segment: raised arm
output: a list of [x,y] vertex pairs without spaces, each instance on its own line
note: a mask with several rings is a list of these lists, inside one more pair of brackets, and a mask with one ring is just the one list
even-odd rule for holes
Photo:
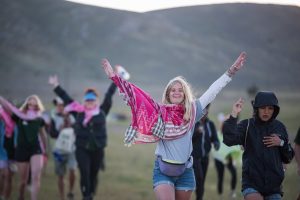
[[101,63],[104,70],[107,76],[110,78],[114,77],[116,75],[108,60],[104,58],[105,59],[102,59]]
[[74,101],[62,87],[60,86],[57,75],[53,75],[55,76],[49,76],[49,78],[48,83],[53,86],[53,89],[56,94],[63,100],[65,105],[67,105],[73,102]]
[[[107,59],[103,59],[101,63],[104,70],[109,78],[111,78],[115,76],[117,74],[125,80],[128,80],[130,77],[130,75],[122,66],[118,65],[115,66],[115,70],[114,71]],[[111,83],[105,95],[104,101],[103,102],[100,107],[107,115],[112,105],[112,97],[117,87],[115,84],[116,83]]]
[[10,115],[5,111],[1,105],[0,106],[0,120],[2,117],[3,122],[4,120],[5,126],[5,131],[8,135],[12,135],[12,134],[14,130],[14,123]]
[[244,52],[242,52],[233,64],[224,74],[213,83],[199,99],[200,102],[202,107],[204,108],[205,107],[214,100],[217,94],[231,81],[233,76],[235,75],[235,73],[241,69],[245,61],[246,57],[246,53]]
[[245,125],[245,121],[241,122],[242,123],[237,124],[237,117],[239,113],[240,113],[242,109],[244,104],[244,100],[241,98],[240,98],[233,104],[232,111],[230,117],[226,120],[224,121],[222,129],[223,135],[223,143],[229,146],[238,145],[244,145],[244,140],[245,136],[243,133],[247,132],[245,131],[245,127],[247,127],[248,123]]
[[29,116],[27,115],[22,112],[15,106],[8,101],[2,97],[0,95],[0,103],[3,107],[9,116],[10,115],[14,114],[18,117],[24,120],[32,120],[36,118],[37,117]]
[[1,96],[0,97],[0,103],[2,107],[2,109],[4,109],[7,114],[10,115],[12,114],[11,106],[10,106],[8,101]]
[[105,97],[100,107],[102,111],[103,110],[107,116],[107,114],[108,114],[112,105],[112,98],[116,90],[116,86],[115,83],[111,83],[105,95]]

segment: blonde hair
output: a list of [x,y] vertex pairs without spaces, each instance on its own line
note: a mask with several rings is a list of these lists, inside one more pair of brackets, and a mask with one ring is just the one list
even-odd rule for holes
[[184,119],[187,121],[189,121],[191,116],[192,108],[192,103],[194,99],[194,97],[191,86],[190,85],[182,76],[178,76],[170,80],[166,87],[165,87],[162,98],[162,103],[167,104],[172,104],[170,101],[169,95],[172,87],[176,84],[174,83],[180,83],[183,89],[184,97],[183,103],[185,110],[184,115]]
[[21,111],[25,113],[26,111],[27,113],[28,107],[28,103],[30,99],[35,99],[37,103],[37,106],[36,111],[40,112],[40,113],[44,112],[45,109],[40,98],[39,99],[38,95],[32,95],[28,96],[23,104],[20,108]]

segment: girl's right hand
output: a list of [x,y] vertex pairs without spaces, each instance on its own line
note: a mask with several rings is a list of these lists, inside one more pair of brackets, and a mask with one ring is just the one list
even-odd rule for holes
[[48,83],[54,87],[54,88],[58,86],[59,84],[57,75],[52,75],[54,76],[49,76],[49,78]]
[[102,59],[101,63],[104,70],[108,77],[111,78],[115,76],[115,73],[108,60],[104,58],[105,59]]

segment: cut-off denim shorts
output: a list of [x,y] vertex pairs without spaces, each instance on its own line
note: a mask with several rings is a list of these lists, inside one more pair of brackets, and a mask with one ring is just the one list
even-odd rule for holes
[[[264,197],[264,200],[281,200],[281,195],[278,193],[274,193],[276,194],[269,195]],[[258,191],[253,188],[246,188],[246,189],[242,191],[244,198],[249,194],[258,193],[259,193]]]
[[196,185],[195,180],[194,172],[192,166],[191,168],[187,168],[183,174],[179,176],[174,177],[165,175],[160,171],[158,162],[159,161],[155,160],[153,172],[153,188],[154,188],[159,185],[163,184],[167,184],[172,186],[177,190],[191,191],[195,190]]

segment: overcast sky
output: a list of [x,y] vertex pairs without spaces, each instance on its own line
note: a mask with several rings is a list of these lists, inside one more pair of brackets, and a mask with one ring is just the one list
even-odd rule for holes
[[177,7],[197,5],[217,4],[224,3],[250,3],[271,4],[292,5],[296,6],[300,6],[300,0],[66,0],[69,1],[92,5],[109,8],[124,10],[136,12],[144,12],[162,9]]

